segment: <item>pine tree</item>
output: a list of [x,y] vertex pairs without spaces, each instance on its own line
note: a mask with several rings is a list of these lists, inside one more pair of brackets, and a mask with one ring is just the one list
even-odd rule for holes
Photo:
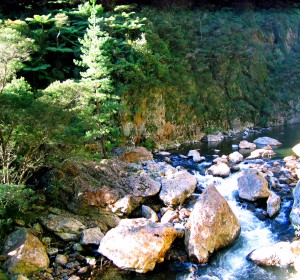
[[106,156],[106,148],[110,141],[118,132],[118,128],[115,121],[118,110],[118,96],[114,94],[114,89],[111,78],[111,69],[112,69],[107,49],[109,45],[110,38],[107,33],[102,30],[100,26],[102,19],[98,17],[98,14],[102,9],[101,5],[96,5],[96,0],[91,0],[92,7],[90,16],[88,20],[89,24],[84,38],[79,40],[81,47],[81,61],[75,61],[76,64],[85,68],[85,72],[80,72],[83,83],[88,83],[90,87],[90,91],[87,95],[89,102],[89,107],[86,111],[92,114],[92,121],[94,121],[95,129],[87,132],[87,139],[92,140],[100,141],[103,155]]

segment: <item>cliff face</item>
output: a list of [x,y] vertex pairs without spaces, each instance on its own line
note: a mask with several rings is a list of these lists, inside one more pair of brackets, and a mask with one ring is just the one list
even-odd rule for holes
[[[298,90],[300,85],[298,80],[300,69],[297,65],[300,57],[299,51],[300,18],[294,9],[251,10],[247,11],[234,10],[178,9],[158,10],[154,8],[142,10],[142,15],[147,16],[152,33],[146,36],[148,49],[155,57],[161,55],[161,61],[167,65],[166,80],[163,84],[145,89],[142,84],[135,92],[139,99],[132,94],[123,95],[121,115],[121,122],[126,141],[135,144],[144,144],[150,148],[154,145],[162,148],[194,140],[200,140],[205,133],[219,130],[242,129],[250,125],[276,125],[299,122],[300,118]],[[163,57],[158,46],[164,46],[167,51],[168,60]]]

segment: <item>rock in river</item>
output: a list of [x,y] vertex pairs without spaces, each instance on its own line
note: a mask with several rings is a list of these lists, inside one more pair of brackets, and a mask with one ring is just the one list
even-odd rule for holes
[[290,220],[292,224],[296,226],[300,226],[300,182],[299,180],[294,190],[293,189],[294,204],[293,202],[292,210],[290,214]]
[[253,142],[258,145],[266,145],[277,146],[281,145],[281,144],[278,140],[268,137],[260,137],[256,139]]
[[159,194],[160,199],[163,201],[166,206],[172,206],[181,205],[187,197],[189,197],[194,191],[196,187],[197,183],[196,178],[185,170],[183,170],[162,179],[162,188]]
[[21,274],[28,275],[40,271],[47,269],[49,265],[49,259],[45,248],[39,239],[31,233],[30,229],[21,228],[16,231],[10,234],[5,242],[4,247],[2,254],[8,257],[3,266],[12,274]]
[[253,169],[248,169],[244,171],[242,176],[238,178],[238,193],[240,198],[250,201],[255,201],[262,198],[268,198],[270,194],[270,191],[268,187],[268,182],[264,177],[262,173],[257,170]]
[[177,235],[177,232],[171,224],[167,224],[155,223],[143,218],[138,219],[123,219],[117,227],[108,231],[102,240],[98,251],[109,259],[113,261],[115,265],[123,269],[136,271],[137,272],[144,273],[153,270],[156,264],[164,261],[164,257],[166,252],[170,247]]
[[214,185],[209,185],[204,191],[195,206],[190,216],[187,226],[185,238],[185,245],[190,258],[199,262],[200,263],[204,263],[208,262],[209,257],[212,253],[233,243],[237,239],[240,234],[241,228],[237,218],[231,209],[224,197],[219,194]]

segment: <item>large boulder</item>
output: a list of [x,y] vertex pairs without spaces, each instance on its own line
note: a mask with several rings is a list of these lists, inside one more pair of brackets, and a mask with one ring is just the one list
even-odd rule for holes
[[59,186],[62,194],[59,198],[71,211],[77,214],[85,214],[93,212],[105,216],[112,212],[121,215],[125,215],[129,214],[147,198],[155,195],[159,192],[161,185],[145,173],[138,173],[136,168],[130,164],[115,160],[103,160],[100,162],[85,162],[69,161],[64,164],[61,169],[54,172],[50,186]]
[[144,273],[153,270],[156,264],[164,261],[165,254],[177,236],[177,231],[173,228],[171,224],[164,224],[152,222],[143,218],[138,219],[123,219],[117,227],[107,232],[100,244],[98,251],[103,255],[114,262],[114,264],[123,269],[136,271],[137,272]]
[[114,150],[114,154],[117,155],[120,160],[125,162],[132,163],[142,162],[153,159],[153,154],[144,147],[139,147],[141,146],[133,147],[124,147],[118,148]]
[[182,205],[186,198],[190,196],[194,191],[196,187],[197,183],[196,178],[185,170],[172,174],[167,177],[162,179],[161,183],[162,187],[159,196],[166,206],[173,206]]
[[276,216],[279,212],[281,204],[281,198],[277,194],[272,191],[271,191],[267,201],[267,212],[270,217],[272,217]]
[[200,263],[204,263],[208,262],[209,257],[213,252],[230,245],[237,239],[240,234],[241,228],[237,218],[224,198],[219,194],[214,185],[209,185],[203,192],[199,200],[195,205],[186,227],[185,242],[186,249],[191,259],[199,262]]
[[243,155],[236,151],[234,152],[230,154],[229,154],[228,158],[229,162],[234,163],[236,163],[234,164],[242,162],[243,158]]
[[254,201],[258,200],[262,198],[268,198],[270,194],[270,191],[268,187],[268,182],[265,178],[262,173],[257,170],[253,169],[248,169],[242,172],[244,173],[238,178],[238,193],[240,198],[250,201]]
[[254,159],[262,157],[270,157],[276,154],[272,149],[267,149],[263,148],[261,149],[257,149],[251,152],[251,154],[246,158],[249,159]]
[[218,163],[213,165],[207,169],[207,174],[210,175],[222,177],[224,178],[229,176],[230,172],[230,170],[229,166],[225,163]]
[[240,140],[239,147],[241,149],[254,149],[256,148],[256,144],[249,142],[246,140],[242,140],[241,142]]
[[290,215],[290,220],[292,224],[296,226],[300,226],[300,182],[299,180],[296,186],[293,191],[294,202],[292,208]]
[[66,241],[76,240],[80,239],[82,232],[85,228],[85,227],[81,222],[76,219],[72,217],[68,217],[60,215],[50,214],[49,215],[40,217],[41,222],[46,228],[54,233],[61,238]]
[[282,144],[277,140],[269,137],[260,137],[256,139],[253,142],[257,145],[262,145],[260,146],[264,145],[265,147],[265,145],[278,146]]
[[300,143],[296,145],[292,148],[292,149],[295,154],[299,157],[300,157]]
[[262,247],[255,250],[248,255],[248,259],[254,262],[255,264],[265,266],[290,266],[294,265],[295,260],[300,256],[300,240],[291,243],[289,242],[281,242],[267,246]]
[[45,248],[40,240],[28,229],[24,228],[21,228],[16,231],[12,233],[8,236],[3,249],[2,255],[6,255],[7,259],[4,264],[4,266],[10,274],[20,274],[27,275],[47,269],[49,265],[49,259]]

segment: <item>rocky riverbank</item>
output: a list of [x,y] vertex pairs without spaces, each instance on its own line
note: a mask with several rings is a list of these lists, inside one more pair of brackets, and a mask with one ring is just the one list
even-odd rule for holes
[[[284,198],[294,194],[294,204],[290,217],[294,226],[300,226],[298,214],[300,197],[298,179],[300,160],[295,156],[288,157],[283,160],[269,160],[274,152],[271,145],[280,145],[276,142],[264,142],[264,147],[256,149],[255,144],[243,140],[238,150],[229,155],[215,156],[213,161],[208,161],[196,149],[180,157],[186,168],[179,166],[175,167],[174,156],[166,152],[158,152],[156,161],[146,149],[140,147],[119,149],[115,153],[112,159],[95,162],[66,161],[60,169],[52,171],[45,176],[45,194],[56,192],[55,201],[48,196],[47,202],[56,207],[48,207],[46,203],[37,217],[31,221],[21,220],[15,221],[15,230],[10,234],[5,242],[1,258],[3,271],[8,272],[10,278],[23,279],[93,279],[94,272],[98,275],[96,279],[103,279],[108,267],[114,265],[122,269],[142,273],[150,272],[160,263],[167,261],[185,261],[190,260],[196,263],[207,263],[219,249],[233,245],[242,230],[238,219],[228,203],[213,184],[206,186],[187,166],[197,164],[204,167],[203,180],[217,181],[237,173],[238,197],[240,202],[259,214],[260,218],[272,219],[277,216]],[[300,247],[298,241],[276,244],[264,251],[263,260],[260,251],[249,253],[249,259],[260,265],[290,266],[299,271]],[[249,157],[245,159],[241,152],[245,149],[253,149]],[[283,253],[291,252],[289,260],[283,259]],[[260,139],[257,141],[272,141],[275,139]],[[272,261],[275,255],[277,261]]]

